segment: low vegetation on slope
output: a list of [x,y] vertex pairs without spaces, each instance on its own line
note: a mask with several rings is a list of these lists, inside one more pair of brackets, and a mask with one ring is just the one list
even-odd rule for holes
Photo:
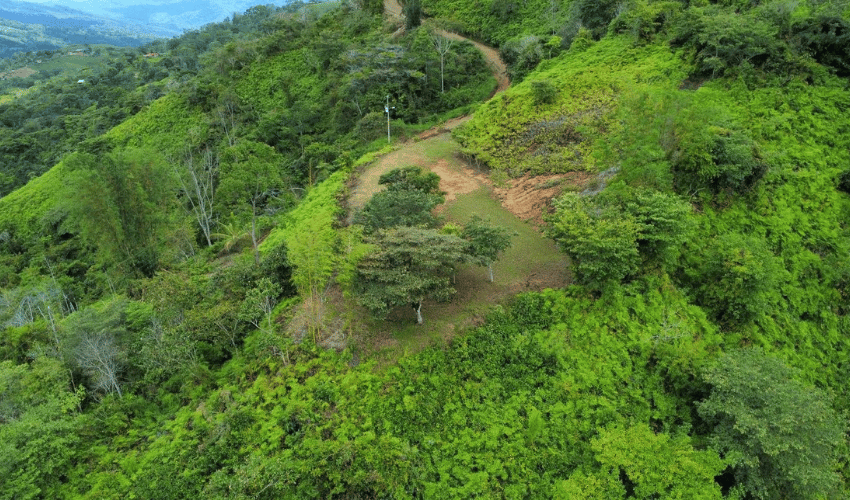
[[[850,254],[850,96],[847,83],[848,13],[832,2],[585,2],[470,3],[438,0],[421,4],[426,14],[462,21],[466,33],[492,34],[512,63],[513,88],[479,107],[474,117],[454,133],[468,157],[502,181],[515,174],[581,171],[596,177],[585,188],[570,187],[552,204],[543,232],[570,257],[573,286],[517,295],[463,334],[387,365],[374,365],[363,349],[328,350],[357,338],[356,325],[370,322],[358,303],[382,313],[403,302],[411,323],[425,293],[446,297],[470,242],[471,215],[448,211],[461,225],[445,225],[426,210],[440,201],[434,178],[422,171],[406,180],[420,186],[374,197],[349,225],[342,208],[350,176],[384,145],[388,94],[393,130],[404,132],[488,94],[493,81],[471,47],[456,43],[441,90],[440,56],[427,26],[396,33],[400,23],[382,21],[372,4],[252,11],[252,36],[212,43],[231,21],[163,44],[170,91],[109,132],[87,140],[44,175],[0,200],[0,357],[0,497],[5,498],[515,498],[841,498],[847,495],[847,429]],[[447,249],[438,256],[408,244],[426,237]],[[389,275],[393,290],[371,287]],[[381,266],[403,252],[403,265]]]

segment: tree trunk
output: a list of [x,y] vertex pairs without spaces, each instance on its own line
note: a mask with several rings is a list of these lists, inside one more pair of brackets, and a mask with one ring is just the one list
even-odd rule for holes
[[444,61],[445,53],[441,52],[441,56],[440,60],[441,66],[441,93],[444,93]]
[[258,247],[258,243],[256,233],[256,210],[254,207],[252,217],[252,222],[251,233],[255,265],[260,266],[260,257]]
[[417,324],[420,325],[424,324],[424,321],[421,312],[421,302],[420,300],[415,308],[417,319]]

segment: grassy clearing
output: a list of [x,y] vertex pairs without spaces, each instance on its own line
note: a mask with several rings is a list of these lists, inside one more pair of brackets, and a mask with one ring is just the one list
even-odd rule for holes
[[375,360],[379,366],[389,366],[402,357],[419,351],[431,345],[441,345],[473,326],[480,324],[493,305],[502,302],[523,291],[562,287],[569,282],[568,259],[558,251],[553,242],[545,238],[530,224],[519,219],[504,207],[494,196],[490,187],[470,176],[467,166],[458,158],[459,146],[447,133],[409,145],[384,157],[361,177],[375,177],[377,172],[384,172],[399,166],[414,164],[446,170],[476,187],[467,191],[452,192],[452,187],[448,187],[450,201],[443,206],[442,213],[448,221],[463,224],[476,214],[515,233],[511,246],[493,266],[495,282],[489,283],[486,268],[475,266],[460,266],[456,278],[457,295],[448,303],[424,302],[422,310],[426,324],[416,326],[414,312],[408,308],[396,308],[385,321],[370,320],[364,326],[367,331],[363,337],[362,353],[365,358]]
[[511,282],[517,282],[535,273],[541,266],[556,265],[567,265],[567,258],[556,249],[555,243],[544,237],[530,224],[517,218],[494,199],[486,188],[482,188],[472,193],[458,196],[455,201],[447,205],[446,214],[450,220],[463,224],[476,214],[496,225],[508,228],[515,233],[511,246],[493,266],[496,279]]
[[5,104],[13,101],[18,98],[22,97],[28,93],[33,89],[31,88],[26,89],[16,88],[9,88],[4,94],[0,95],[0,104]]
[[95,56],[63,56],[58,58],[46,60],[42,63],[32,64],[31,67],[36,70],[42,72],[46,72],[54,70],[58,70],[65,74],[70,75],[77,74],[81,71],[96,68],[103,68],[107,58]]
[[460,163],[456,156],[459,150],[458,145],[448,134],[442,134],[424,143],[423,156],[429,161],[445,160],[450,163]]

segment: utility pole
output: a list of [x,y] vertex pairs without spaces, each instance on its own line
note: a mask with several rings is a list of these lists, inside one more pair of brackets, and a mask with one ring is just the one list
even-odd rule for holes
[[390,111],[391,109],[395,109],[395,107],[389,107],[389,95],[387,95],[386,98],[387,99],[385,107],[385,111],[387,115],[387,129],[388,143],[391,143],[390,126]]

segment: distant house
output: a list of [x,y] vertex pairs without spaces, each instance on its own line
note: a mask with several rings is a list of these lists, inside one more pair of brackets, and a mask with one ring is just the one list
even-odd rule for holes
[[148,58],[154,57],[158,57],[161,55],[158,53],[146,53],[148,54],[144,54],[143,57]]
[[85,80],[83,79],[81,79],[76,83],[80,84],[84,84],[85,82]]

